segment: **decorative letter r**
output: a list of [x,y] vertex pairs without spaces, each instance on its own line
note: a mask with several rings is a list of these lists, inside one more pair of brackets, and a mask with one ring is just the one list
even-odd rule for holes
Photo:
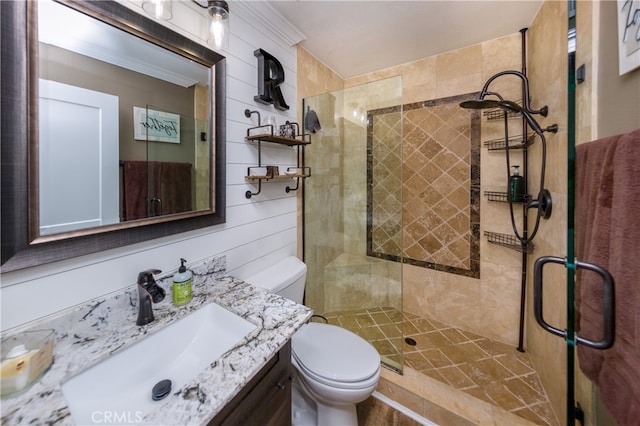
[[261,49],[256,49],[253,54],[258,58],[258,87],[259,95],[254,97],[255,101],[265,104],[274,104],[274,107],[279,110],[288,110],[289,108],[285,101],[279,86],[285,79],[285,75],[284,70],[280,62],[273,56],[267,52]]

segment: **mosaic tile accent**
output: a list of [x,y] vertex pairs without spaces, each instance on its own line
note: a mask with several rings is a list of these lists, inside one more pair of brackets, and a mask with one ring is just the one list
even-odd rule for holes
[[367,255],[472,277],[479,278],[480,243],[480,112],[459,108],[460,101],[475,98],[475,93],[368,111],[368,176]]

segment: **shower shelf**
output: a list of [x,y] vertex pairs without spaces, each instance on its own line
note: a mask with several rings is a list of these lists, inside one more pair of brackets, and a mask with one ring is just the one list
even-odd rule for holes
[[[523,141],[523,135],[519,135],[513,136],[508,139],[508,149],[522,149],[526,148],[532,144],[535,139],[535,134],[527,136],[526,141]],[[485,147],[487,147],[489,151],[503,151],[507,149],[507,141],[503,138],[489,140],[484,142]]]
[[[490,109],[483,111],[483,115],[484,115],[488,121],[496,120],[505,118],[505,113],[507,114],[507,118],[511,119],[512,118],[521,117],[521,114],[512,110],[506,111],[502,108],[493,108],[495,109]],[[515,101],[518,105],[522,106],[522,100],[520,99]]]
[[512,235],[497,233],[495,232],[485,231],[484,234],[487,238],[488,242],[494,244],[503,246],[520,252],[524,252],[530,254],[534,251],[535,247],[530,241],[527,245],[522,245],[516,237]]
[[[488,201],[509,202],[508,197],[508,192],[490,191],[485,191],[484,194],[487,197]],[[531,199],[531,195],[526,194],[524,201],[513,201],[513,203],[518,204],[522,204],[527,202]]]
[[506,113],[508,119],[519,117],[522,115],[517,112],[511,111],[507,112],[500,108],[496,108],[498,109],[493,109],[485,111],[483,113],[487,120],[491,121],[494,120],[503,119]]

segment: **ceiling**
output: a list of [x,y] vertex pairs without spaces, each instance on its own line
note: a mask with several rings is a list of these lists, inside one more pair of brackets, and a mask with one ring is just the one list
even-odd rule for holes
[[337,1],[333,0],[268,0],[269,4],[300,31],[306,38],[299,44],[344,79],[364,74],[512,34],[530,25],[543,0],[465,0],[386,0]]

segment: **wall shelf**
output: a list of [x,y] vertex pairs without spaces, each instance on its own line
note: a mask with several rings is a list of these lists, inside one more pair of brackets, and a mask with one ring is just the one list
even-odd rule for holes
[[[299,189],[299,180],[311,177],[311,169],[300,164],[302,158],[304,153],[304,147],[311,143],[309,134],[300,133],[300,128],[298,123],[286,121],[286,125],[290,126],[293,136],[281,136],[274,133],[274,125],[270,124],[266,125],[261,125],[260,111],[252,111],[247,108],[244,112],[245,117],[249,118],[255,113],[258,117],[258,126],[251,127],[247,129],[247,134],[245,138],[248,141],[257,142],[258,154],[258,162],[257,166],[248,167],[247,171],[246,180],[253,181],[258,183],[258,192],[246,191],[245,196],[248,199],[255,195],[260,194],[263,181],[273,180],[296,179],[296,187],[286,186],[285,193]],[[285,174],[280,174],[278,166],[271,165],[265,166],[262,165],[262,143],[264,142],[293,147],[297,147],[297,167],[287,167]],[[252,174],[252,169],[256,172]]]
[[[279,136],[272,134],[268,133],[264,133],[251,135],[248,133],[253,129],[257,129],[260,127],[255,127],[247,130],[247,135],[245,139],[249,141],[258,141],[267,142],[291,146],[307,145],[311,143],[311,140],[301,139],[304,137],[310,137],[310,135],[298,135],[294,138]],[[271,128],[271,125],[267,126]],[[266,125],[261,127],[267,127]],[[293,124],[298,124],[296,123],[290,123]]]
[[[309,167],[302,168],[301,172],[290,173],[289,170],[283,174],[278,174],[252,175],[250,171],[258,166],[253,166],[248,168],[247,174],[244,179],[253,180],[260,180],[283,179],[302,178],[306,178],[311,176],[311,171]],[[291,169],[298,169],[296,168],[288,168]]]

